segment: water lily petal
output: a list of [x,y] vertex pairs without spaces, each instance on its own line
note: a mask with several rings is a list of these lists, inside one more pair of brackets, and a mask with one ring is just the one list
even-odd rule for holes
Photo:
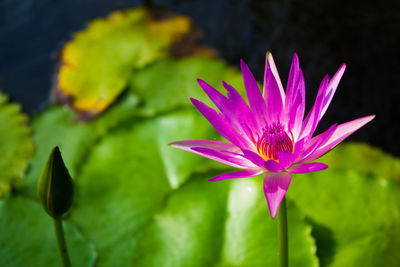
[[306,137],[308,141],[309,140],[310,140],[319,122],[320,114],[321,110],[323,106],[325,96],[328,88],[329,81],[329,77],[327,74],[322,81],[319,88],[315,103],[314,104],[303,123],[302,129],[299,138],[303,138]]
[[[254,143],[251,128],[247,123],[255,121],[248,107],[245,103],[243,99],[244,105],[235,98],[236,102],[232,104],[232,101],[217,90],[202,80],[197,78],[198,83],[216,106],[225,116],[232,125],[238,132],[242,136],[248,138],[247,142],[251,144]],[[232,88],[234,92],[237,90]]]
[[263,90],[265,101],[267,105],[267,120],[271,122],[277,121],[281,119],[282,112],[284,101],[282,97],[276,76],[272,72],[271,62],[272,56],[267,56],[271,54],[267,54],[264,82],[264,90]]
[[269,160],[264,163],[264,167],[269,171],[274,173],[278,173],[284,170],[284,167],[280,164],[277,162],[273,160]]
[[372,120],[376,115],[371,115],[367,116],[348,122],[344,123],[336,127],[336,128],[329,138],[323,142],[321,144],[312,154],[302,161],[312,161],[318,158],[326,153],[337,145],[354,132]]
[[287,123],[287,128],[293,133],[294,140],[298,140],[303,125],[303,121],[305,110],[305,85],[303,73],[302,73],[301,68],[299,71],[297,89],[297,94],[295,99],[291,106],[287,107],[289,111],[285,111]]
[[293,156],[293,161],[296,161],[298,159],[302,152],[303,152],[306,140],[305,138],[304,138],[300,140],[295,143],[295,145],[293,154],[292,158]]
[[[266,55],[266,65],[265,69],[267,69],[267,65],[269,67],[277,83],[281,97],[282,101],[282,105],[285,101],[285,94],[283,86],[275,64],[272,54],[269,52],[267,52]],[[263,95],[265,98],[267,94],[266,90],[268,90],[265,86],[266,82],[265,81],[265,74],[264,76],[264,82],[263,91]]]
[[271,217],[275,218],[281,202],[287,191],[291,181],[291,174],[284,172],[282,173],[266,173],[264,179],[263,187],[269,210]]
[[333,134],[337,127],[337,124],[333,124],[328,130],[321,134],[311,139],[307,146],[308,146],[301,154],[297,161],[298,162],[299,162],[311,155],[315,150],[319,148],[321,144],[327,140]]
[[208,140],[184,140],[186,141],[182,141],[170,142],[169,145],[175,148],[191,152],[191,148],[194,147],[199,147],[212,149],[220,152],[225,151],[227,151],[235,153],[239,153],[240,149],[234,145],[230,143],[220,141]]
[[346,68],[346,64],[342,64],[341,66],[330,81],[329,82],[328,89],[325,96],[324,103],[319,116],[319,120],[322,118],[330,104],[333,97],[336,91],[338,85],[343,75]]
[[241,136],[237,132],[228,121],[223,114],[219,114],[213,109],[209,107],[200,101],[196,99],[190,98],[190,99],[195,106],[202,114],[211,124],[223,137],[227,139],[233,144],[239,147],[248,148],[248,142]]
[[228,97],[230,101],[231,105],[236,112],[236,116],[242,127],[245,131],[248,127],[248,135],[252,139],[253,143],[256,141],[255,139],[257,135],[261,133],[262,128],[258,125],[252,112],[246,102],[242,97],[237,91],[237,90],[230,85],[223,81],[223,85],[227,92]]
[[312,162],[314,163],[308,163],[298,164],[294,165],[287,170],[288,172],[293,173],[299,174],[313,172],[323,170],[329,167],[328,166],[328,165],[322,163],[316,162]]
[[202,80],[203,79],[197,79],[197,81],[200,86],[208,96],[221,112],[223,112],[222,108],[223,109],[224,109],[228,108],[225,106],[230,106],[230,104],[228,98],[221,93],[210,85]]
[[254,112],[255,117],[258,122],[258,125],[264,125],[265,123],[266,105],[256,81],[253,75],[246,64],[243,60],[240,61],[244,84],[246,92],[249,102],[251,110]]
[[228,155],[218,151],[212,149],[201,147],[192,147],[189,151],[196,154],[200,155],[225,164],[228,165],[239,168],[243,168],[256,167],[253,163],[246,159],[241,157],[237,157],[234,155]]
[[284,109],[285,117],[282,121],[288,128],[292,133],[295,139],[297,139],[301,130],[303,118],[304,118],[305,104],[305,85],[303,73],[299,66],[299,62],[297,54],[294,54],[290,71],[289,76],[287,88],[285,104]]
[[295,156],[291,153],[287,151],[280,151],[282,152],[278,152],[279,163],[283,168],[284,169],[288,168],[293,162],[294,161],[293,156]]
[[208,180],[209,181],[217,181],[229,179],[244,178],[253,177],[261,174],[266,171],[260,169],[243,169],[245,170],[241,170],[229,173],[225,173],[214,177]]
[[278,158],[279,160],[277,165],[276,162],[272,160],[268,162],[268,161],[264,164],[264,168],[265,166],[269,171],[274,172],[279,172],[291,166],[299,157],[303,150],[305,142],[305,141],[304,137],[303,139],[298,141],[295,145],[293,153],[292,153],[288,151],[282,151],[278,152]]
[[301,137],[308,136],[311,138],[319,122],[322,118],[326,111],[331,101],[346,67],[344,63],[335,74],[331,80],[326,84],[327,75],[322,82],[318,92],[317,98],[313,107],[303,123],[303,127]]
[[242,149],[243,155],[245,158],[249,160],[255,164],[260,167],[264,167],[265,161],[263,158],[256,153],[252,151],[244,149]]
[[299,60],[297,54],[295,53],[293,57],[291,66],[289,74],[286,92],[285,106],[285,110],[289,110],[292,105],[293,104],[297,94],[297,88],[299,72],[300,71]]

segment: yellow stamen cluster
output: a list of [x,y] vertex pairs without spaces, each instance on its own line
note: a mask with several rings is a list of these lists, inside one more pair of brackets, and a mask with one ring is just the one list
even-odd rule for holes
[[281,124],[275,123],[270,126],[267,126],[264,130],[263,135],[259,139],[256,144],[257,150],[259,154],[263,159],[268,160],[272,159],[278,161],[278,152],[287,151],[293,153],[294,147],[293,135],[289,132],[290,136],[286,132]]

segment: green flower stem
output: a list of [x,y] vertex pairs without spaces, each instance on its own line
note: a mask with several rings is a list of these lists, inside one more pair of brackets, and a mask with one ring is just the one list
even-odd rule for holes
[[278,211],[278,218],[277,216],[278,222],[278,249],[279,267],[288,267],[288,241],[287,220],[286,201],[286,197],[284,197],[281,203],[280,207]]
[[58,247],[62,263],[64,267],[71,267],[71,264],[65,240],[63,228],[62,221],[60,217],[56,217],[58,218],[53,218],[53,220],[55,232]]

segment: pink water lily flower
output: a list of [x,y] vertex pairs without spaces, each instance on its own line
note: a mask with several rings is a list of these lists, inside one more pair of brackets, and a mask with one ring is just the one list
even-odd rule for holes
[[206,140],[196,140],[172,142],[171,146],[203,156],[240,169],[234,172],[221,174],[209,180],[216,181],[227,179],[252,177],[264,174],[263,187],[271,217],[275,217],[281,202],[287,191],[293,174],[308,173],[326,169],[328,165],[318,162],[312,162],[329,151],[351,134],[373,119],[374,115],[364,117],[338,125],[334,124],[326,131],[316,136],[312,137],[319,122],[325,113],[332,99],[345,69],[344,63],[330,80],[327,74],[320,85],[314,105],[304,120],[305,106],[305,86],[304,79],[297,55],[294,55],[285,92],[278,74],[272,55],[267,52],[263,89],[262,95],[255,79],[246,64],[241,59],[241,68],[249,105],[232,86],[223,81],[223,85],[227,92],[227,97],[202,80],[198,79],[199,84],[221,113],[219,113],[198,100],[190,98],[193,104],[221,135],[230,142],[225,142]]

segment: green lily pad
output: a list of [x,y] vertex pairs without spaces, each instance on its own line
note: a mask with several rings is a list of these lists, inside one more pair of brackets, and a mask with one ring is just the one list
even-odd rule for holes
[[189,178],[191,172],[195,169],[209,168],[210,161],[196,155],[189,155],[167,146],[171,136],[179,139],[194,138],[211,138],[216,135],[214,131],[202,117],[192,111],[182,111],[172,115],[167,115],[154,119],[123,126],[103,138],[97,146],[93,148],[77,179],[76,206],[73,210],[71,220],[81,228],[84,234],[98,246],[100,255],[99,266],[125,266],[131,261],[134,242],[134,236],[149,218],[152,212],[158,209],[166,195]]
[[[152,222],[139,237],[134,253],[134,266],[277,266],[277,221],[270,218],[262,188],[261,177],[215,183],[206,182],[207,175],[203,174],[192,179],[180,189],[171,194],[165,206],[153,216]],[[289,205],[288,211],[290,224],[289,231],[290,241],[289,239],[290,262],[291,266],[318,266],[318,260],[315,255],[315,245],[311,235],[311,227],[303,222],[297,210],[293,205]]]
[[51,149],[55,146],[59,146],[66,165],[72,177],[75,177],[77,168],[88,149],[94,142],[95,136],[92,130],[86,124],[76,121],[72,112],[66,108],[51,106],[42,113],[34,118],[32,123],[33,127],[33,138],[36,150],[29,164],[30,168],[27,174],[17,186],[17,189],[32,197],[37,197],[36,187],[37,181]]
[[[19,196],[11,195],[0,201],[0,266],[14,267],[21,267],[62,266],[57,246],[52,223],[52,219],[47,215],[38,202]],[[68,222],[64,222],[64,228],[66,236],[67,246],[70,255],[72,266],[93,266],[96,258],[96,252],[93,246]]]
[[335,256],[335,260],[331,266],[339,267],[342,266],[398,266],[400,262],[398,254],[398,249],[400,246],[399,234],[400,236],[400,223],[394,223],[394,224],[365,236],[357,239],[341,248]]
[[28,119],[27,116],[21,113],[20,105],[8,103],[8,98],[4,95],[0,93],[0,172],[0,197],[10,190],[12,184],[13,184],[23,177],[30,157],[33,152],[33,144],[31,138],[31,130],[27,123]]
[[49,106],[40,114],[35,117],[32,122],[33,132],[33,139],[36,149],[34,154],[29,163],[30,168],[24,178],[16,185],[17,190],[32,197],[37,197],[36,184],[49,153],[54,146],[59,146],[64,160],[71,175],[74,178],[81,163],[87,154],[89,149],[95,144],[98,139],[107,133],[110,129],[115,127],[125,120],[130,119],[137,113],[136,108],[138,101],[136,97],[131,95],[127,95],[120,100],[115,108],[108,110],[99,117],[87,123],[76,120],[73,112],[67,108],[56,106]]
[[132,70],[137,67],[142,67],[150,62],[168,55],[168,50],[173,43],[181,40],[184,35],[189,33],[191,29],[191,23],[188,17],[176,15],[156,19],[151,12],[143,8],[137,8],[123,11],[115,11],[106,18],[96,19],[90,22],[87,29],[76,33],[73,40],[67,43],[63,49],[61,57],[61,68],[59,69],[56,96],[58,102],[67,102],[77,111],[93,117],[97,115],[108,107],[121,93],[125,87]]
[[[152,119],[148,119],[120,128],[104,137],[101,141],[90,153],[77,178],[76,204],[71,214],[71,221],[79,227],[87,238],[96,244],[99,250],[99,259],[98,266],[128,266],[140,262],[142,266],[146,266],[146,258],[154,256],[154,251],[147,255],[142,249],[147,239],[138,239],[139,236],[146,236],[150,230],[141,233],[152,218],[157,218],[159,213],[170,213],[170,204],[178,211],[177,218],[171,218],[172,222],[189,212],[188,207],[202,203],[198,210],[193,209],[194,220],[198,223],[182,225],[190,235],[196,235],[197,227],[202,220],[211,222],[202,228],[203,234],[210,226],[208,234],[202,239],[189,238],[191,243],[186,245],[190,252],[186,257],[186,252],[176,256],[187,259],[188,255],[195,255],[201,257],[207,244],[216,242],[219,252],[209,259],[219,265],[224,243],[228,245],[231,241],[225,241],[221,229],[235,227],[248,229],[265,220],[269,230],[264,243],[268,243],[270,234],[272,240],[276,239],[275,226],[269,217],[265,200],[258,196],[261,208],[255,210],[260,213],[253,225],[237,225],[229,219],[236,213],[229,211],[230,188],[229,184],[206,182],[207,175],[202,175],[202,179],[193,183],[189,181],[181,190],[181,185],[187,181],[193,171],[204,172],[217,164],[210,160],[168,147],[167,142],[173,138],[178,140],[187,139],[213,139],[216,135],[203,117],[194,110],[176,112]],[[298,249],[300,254],[307,253],[304,259],[293,257],[300,262],[306,262],[306,266],[316,266],[316,259],[313,255],[313,245],[309,227],[301,221],[297,213],[293,213],[295,217],[294,229],[301,240],[295,238],[293,242],[300,242],[302,249]],[[169,246],[162,239],[154,246]],[[186,260],[180,261],[174,266],[185,265]],[[153,259],[158,260],[166,255],[162,253]],[[209,239],[205,244],[201,243],[208,235]],[[179,210],[178,203],[182,205],[182,215]],[[251,252],[242,252],[251,258]],[[173,243],[167,249],[173,249]],[[163,235],[161,229],[157,234]],[[259,250],[259,254],[267,252]],[[228,263],[228,258],[222,264]],[[165,205],[166,198],[170,199]],[[173,255],[169,255],[173,261]],[[252,209],[246,211],[251,213]]]
[[[400,188],[397,183],[377,176],[375,174],[352,169],[342,170],[333,168],[326,171],[295,176],[288,192],[288,198],[293,199],[312,225],[314,230],[313,234],[317,241],[318,251],[321,261],[321,266],[393,266],[392,262],[400,263],[400,256],[397,252],[399,247],[396,235],[400,226]],[[360,163],[354,161],[353,166]]]
[[369,144],[353,142],[340,145],[331,152],[324,156],[322,160],[332,168],[346,170],[355,170],[367,173],[372,173],[374,176],[382,178],[391,179],[400,182],[400,159],[394,157],[382,151],[378,148],[372,147]]
[[196,82],[196,78],[201,78],[211,85],[218,89],[226,95],[226,90],[222,89],[222,80],[226,80],[230,84],[236,88],[242,95],[245,98],[243,82],[241,74],[236,68],[230,67],[221,61],[203,57],[194,57],[192,58],[184,58],[179,60],[173,59],[167,59],[159,60],[148,66],[135,72],[132,76],[130,82],[130,89],[128,93],[137,96],[142,102],[140,113],[144,115],[153,115],[157,113],[187,106],[191,106],[190,97],[198,99],[211,106],[214,106],[207,96]]

